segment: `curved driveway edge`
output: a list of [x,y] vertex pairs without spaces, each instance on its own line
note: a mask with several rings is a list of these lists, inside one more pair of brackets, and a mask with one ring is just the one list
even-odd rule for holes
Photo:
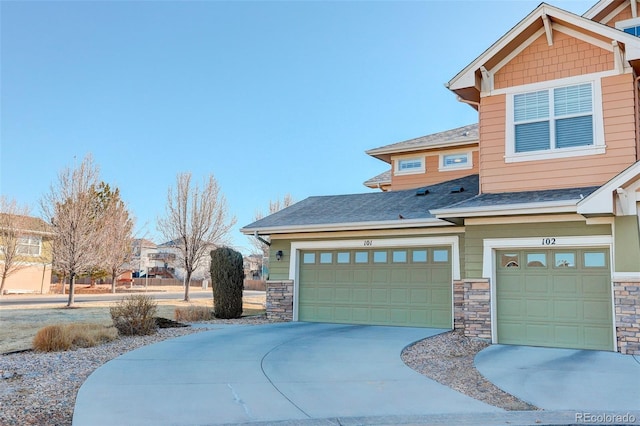
[[640,363],[632,356],[612,352],[504,345],[493,345],[486,348],[476,355],[475,364],[478,371],[490,381],[505,391],[523,400],[546,410],[573,410],[580,412],[597,410],[618,413],[634,412],[638,423],[640,423]]
[[364,326],[296,322],[253,326],[233,326],[172,339],[132,351],[107,363],[95,371],[79,389],[73,419],[74,426],[97,425],[199,425],[317,419],[336,417],[387,416],[413,416],[452,413],[495,413],[501,410],[468,397],[423,376],[407,367],[400,358],[401,349],[414,342],[446,331],[440,329]]

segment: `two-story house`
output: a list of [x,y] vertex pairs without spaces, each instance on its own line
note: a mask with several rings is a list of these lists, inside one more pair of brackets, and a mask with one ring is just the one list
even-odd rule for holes
[[[45,294],[49,292],[52,272],[52,249],[53,235],[49,225],[39,218],[19,215],[9,215],[5,213],[0,219],[0,272],[4,272],[5,268],[9,270],[2,290],[4,294],[13,293],[38,293]],[[4,258],[8,254],[11,260],[7,266]]]
[[294,320],[464,329],[465,335],[486,338],[498,343],[617,351],[640,354],[640,132],[639,128],[640,22],[636,0],[602,0],[580,17],[544,2],[451,79],[447,86],[459,101],[477,110],[479,123],[370,150],[366,153],[389,164],[390,170],[365,182],[369,188],[380,188],[382,192],[309,198],[243,228],[247,235],[270,235],[272,251],[281,259],[272,263],[267,295],[268,314]]

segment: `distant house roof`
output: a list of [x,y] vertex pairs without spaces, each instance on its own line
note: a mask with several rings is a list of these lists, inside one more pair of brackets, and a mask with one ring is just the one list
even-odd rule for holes
[[150,248],[156,248],[157,246],[155,243],[149,240],[145,239],[135,239],[133,243],[134,246],[138,246]]
[[380,174],[369,179],[363,183],[367,187],[375,189],[379,188],[382,186],[391,184],[391,170],[388,170]]
[[52,226],[40,218],[36,217],[21,215],[13,215],[6,213],[0,213],[0,227],[5,226],[5,224],[11,224],[10,226],[22,232],[27,232],[42,235],[53,235]]
[[471,175],[466,177],[416,189],[397,191],[344,195],[310,197],[291,206],[244,227],[240,230],[247,235],[256,232],[266,234],[277,233],[348,229],[384,229],[414,227],[430,225],[435,227],[449,224],[436,218],[428,211],[460,202],[475,196],[478,192],[478,175]]
[[468,125],[436,133],[404,141],[395,143],[366,151],[367,154],[386,162],[390,163],[391,154],[416,151],[426,149],[448,147],[478,143],[479,139],[478,123]]

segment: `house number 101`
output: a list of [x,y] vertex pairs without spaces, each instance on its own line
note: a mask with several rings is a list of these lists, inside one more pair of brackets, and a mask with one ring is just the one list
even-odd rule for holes
[[373,241],[371,240],[364,240],[364,246],[371,246],[373,245]]
[[543,246],[550,245],[556,245],[556,238],[543,238],[542,240],[542,244]]

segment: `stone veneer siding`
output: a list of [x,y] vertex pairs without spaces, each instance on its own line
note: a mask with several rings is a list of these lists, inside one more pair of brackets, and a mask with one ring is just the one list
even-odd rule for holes
[[454,282],[454,328],[463,330],[465,336],[474,338],[491,339],[491,298],[489,281],[486,279],[468,279],[466,280]]
[[280,281],[267,281],[266,288],[266,304],[267,318],[270,320],[289,321],[293,321],[293,295],[294,283],[290,280],[282,280]]
[[626,280],[623,282],[614,282],[614,295],[616,335],[618,347],[618,351],[623,354],[627,354],[640,355],[640,280]]

